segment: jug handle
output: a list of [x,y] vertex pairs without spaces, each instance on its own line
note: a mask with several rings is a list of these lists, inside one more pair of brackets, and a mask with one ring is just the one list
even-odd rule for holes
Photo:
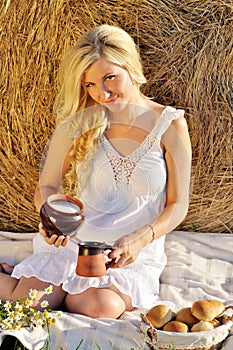
[[[114,258],[109,261],[105,263],[106,267],[106,269],[113,267],[114,263],[115,265],[116,258]],[[105,245],[104,248],[104,250],[109,250],[113,251],[114,249],[113,247],[109,245]]]

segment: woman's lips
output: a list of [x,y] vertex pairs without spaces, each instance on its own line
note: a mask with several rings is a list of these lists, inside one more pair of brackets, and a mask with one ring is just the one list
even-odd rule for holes
[[104,102],[104,104],[109,104],[107,105],[111,104],[116,103],[116,102],[118,98],[118,96],[117,96],[113,98]]

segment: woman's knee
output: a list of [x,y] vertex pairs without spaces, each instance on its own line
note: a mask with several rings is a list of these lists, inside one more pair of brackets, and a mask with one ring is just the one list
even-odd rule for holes
[[67,295],[65,299],[65,305],[66,309],[70,312],[82,314],[89,317],[96,318],[117,318],[124,312],[126,307],[124,301],[118,294],[113,291],[109,289],[104,289],[92,288],[82,293],[74,295]]
[[107,289],[97,289],[95,292],[96,303],[94,303],[92,311],[94,315],[95,318],[117,318],[124,312],[126,307],[124,301],[118,294],[111,290]]

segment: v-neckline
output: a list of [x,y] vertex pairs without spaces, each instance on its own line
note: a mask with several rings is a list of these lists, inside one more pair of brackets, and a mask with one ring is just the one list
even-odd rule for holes
[[128,159],[132,158],[135,154],[139,152],[140,150],[148,140],[151,136],[155,134],[155,130],[156,130],[158,126],[161,121],[161,119],[163,116],[168,107],[167,105],[163,110],[159,117],[157,122],[144,139],[140,144],[138,147],[136,147],[134,151],[133,151],[129,154],[124,156],[122,153],[117,150],[109,139],[103,134],[102,136],[103,140],[111,149],[119,158],[127,160]]

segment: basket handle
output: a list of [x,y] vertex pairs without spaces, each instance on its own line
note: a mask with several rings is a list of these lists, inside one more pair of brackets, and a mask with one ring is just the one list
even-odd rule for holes
[[147,318],[143,313],[140,314],[141,318],[141,321],[148,326],[150,327],[146,330],[148,337],[149,337],[151,341],[156,341],[157,343],[157,333],[156,329]]
[[228,321],[233,321],[233,305],[230,305],[225,307],[225,311],[230,310],[228,309],[232,309],[232,314],[230,315],[224,314],[223,317],[223,323],[226,323]]

